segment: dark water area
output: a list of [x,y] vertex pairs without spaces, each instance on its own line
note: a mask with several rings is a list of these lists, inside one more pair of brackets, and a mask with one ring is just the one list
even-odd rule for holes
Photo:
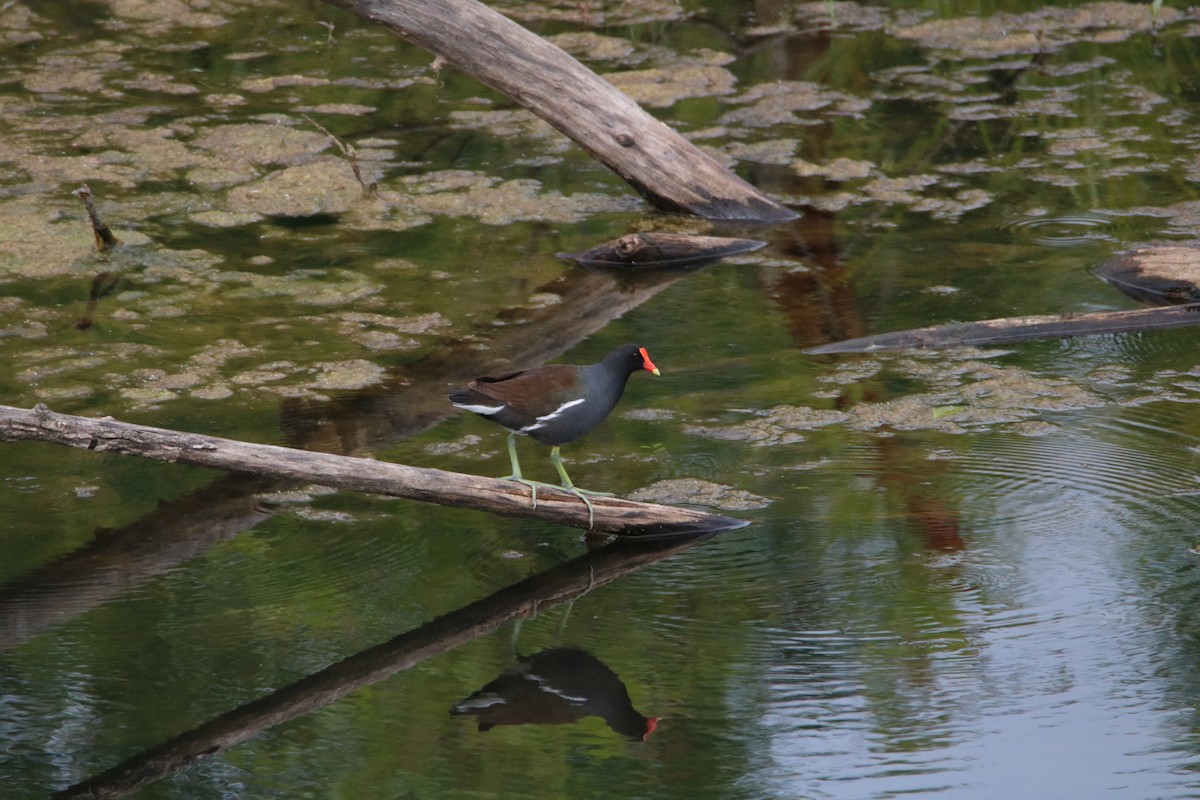
[[[1200,359],[1195,328],[986,347],[814,357],[803,350],[833,340],[952,322],[1138,307],[1090,271],[1115,254],[1143,241],[1192,241],[1200,224],[1200,11],[1172,3],[506,3],[495,6],[568,50],[801,218],[768,228],[714,224],[659,213],[547,125],[422,51],[324,4],[108,1],[88,4],[6,3],[0,23],[0,403],[464,472],[506,474],[503,430],[450,407],[444,395],[476,375],[549,362],[590,364],[624,341],[645,344],[663,376],[635,375],[612,417],[562,453],[578,485],[737,516],[750,526],[697,540],[586,542],[575,528],[36,443],[4,444],[0,473],[0,795],[47,798],[122,764],[133,765],[123,792],[138,798],[894,798],[1200,798],[1200,528]],[[761,238],[767,247],[698,270],[595,272],[557,258],[639,230]],[[101,259],[73,189],[86,182],[124,246]],[[547,448],[519,442],[526,475],[553,480]],[[343,153],[310,119],[351,147],[374,196],[364,197]]]

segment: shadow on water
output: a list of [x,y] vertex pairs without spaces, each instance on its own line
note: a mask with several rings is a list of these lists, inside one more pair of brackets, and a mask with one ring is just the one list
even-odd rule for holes
[[[85,797],[119,797],[165,777],[193,763],[248,740],[269,729],[322,708],[359,689],[378,682],[497,630],[502,626],[582,596],[588,592],[688,549],[711,537],[704,535],[680,540],[620,540],[532,576],[283,687],[259,699],[217,717],[53,796],[60,798]],[[597,661],[591,668],[598,690],[612,694],[614,674]],[[524,663],[539,663],[541,670],[560,658],[543,653]],[[602,713],[615,730],[626,734],[625,723]],[[574,676],[582,683],[590,682],[584,674]],[[577,683],[571,690],[585,691]],[[647,720],[645,736],[652,726]]]

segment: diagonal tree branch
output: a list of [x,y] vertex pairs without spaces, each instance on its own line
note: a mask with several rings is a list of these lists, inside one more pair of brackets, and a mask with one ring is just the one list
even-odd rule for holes
[[756,189],[642,109],[636,102],[558,47],[475,0],[325,0],[392,31],[517,102],[554,126],[623,178],[658,208],[713,219],[777,222],[793,219],[798,215]]

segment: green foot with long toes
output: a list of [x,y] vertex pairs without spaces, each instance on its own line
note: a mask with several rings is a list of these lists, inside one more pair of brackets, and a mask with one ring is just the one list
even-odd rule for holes
[[612,497],[616,494],[582,489],[575,486],[569,477],[562,463],[559,446],[554,446],[551,450],[551,459],[562,481],[561,488],[578,496],[585,504],[588,509],[589,514],[588,531],[594,527],[594,507],[586,495]]
[[616,496],[612,493],[581,489],[574,485],[566,471],[561,459],[559,445],[551,448],[551,459],[562,481],[560,486],[523,478],[516,450],[516,433],[510,433],[507,441],[512,473],[502,478],[520,483],[530,488],[532,507],[537,509],[537,490],[539,486],[543,487],[560,488],[573,494],[581,499],[588,509],[588,530],[594,528],[594,507],[586,495],[599,496]]
[[509,476],[504,476],[500,479],[517,482],[530,488],[532,509],[537,509],[537,487],[560,488],[554,484],[523,478],[516,451],[516,433],[511,433],[508,438],[508,448],[512,472]]
[[511,480],[520,483],[529,487],[531,491],[531,500],[533,509],[537,509],[537,487],[540,485],[544,486],[548,484],[538,482],[523,478],[522,475],[516,451],[516,435],[515,431],[508,436],[508,449],[512,472],[513,473],[500,479],[505,480]]

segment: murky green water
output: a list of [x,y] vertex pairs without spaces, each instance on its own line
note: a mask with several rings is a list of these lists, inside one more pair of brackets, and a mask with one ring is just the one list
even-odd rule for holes
[[[504,433],[445,404],[446,389],[509,364],[589,363],[626,340],[646,343],[663,377],[636,376],[610,422],[563,453],[581,486],[707,502],[754,525],[698,542],[618,543],[590,552],[576,530],[39,444],[6,444],[0,472],[0,778],[6,798],[42,798],[150,751],[132,778],[143,798],[455,797],[824,798],[1200,798],[1200,557],[1196,557],[1200,378],[1196,330],[1106,336],[981,350],[813,358],[803,348],[835,339],[953,321],[1135,307],[1088,270],[1137,241],[1195,238],[1200,157],[1200,14],[1117,3],[1034,4],[510,3],[502,8],[562,44],[767,192],[804,212],[793,225],[736,229],[655,215],[617,179],[539,122],[418,50],[320,4],[9,2],[0,13],[0,402],[482,474],[505,474]],[[700,271],[611,277],[556,259],[634,230],[660,229],[756,236],[769,247]],[[86,181],[125,247],[100,261],[73,190]],[[304,114],[352,145],[377,195],[365,200],[343,156]],[[552,478],[545,449],[521,442],[526,473]],[[554,690],[521,707],[520,668]]]

